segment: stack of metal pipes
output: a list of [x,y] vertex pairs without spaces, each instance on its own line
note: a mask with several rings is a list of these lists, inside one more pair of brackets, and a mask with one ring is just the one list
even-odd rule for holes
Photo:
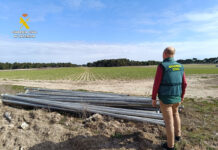
[[131,96],[120,94],[109,93],[97,92],[77,91],[65,90],[58,90],[35,88],[26,88],[25,93],[19,93],[15,95],[3,94],[1,96],[4,103],[29,106],[36,107],[52,109],[73,112],[83,112],[98,113],[104,115],[111,116],[117,118],[129,120],[136,121],[146,122],[155,124],[164,125],[162,114],[160,113],[158,108],[152,108],[152,102],[151,98],[142,97],[138,96]]

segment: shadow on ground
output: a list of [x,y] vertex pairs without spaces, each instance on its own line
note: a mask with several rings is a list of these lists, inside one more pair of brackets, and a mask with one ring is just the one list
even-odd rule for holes
[[135,134],[130,134],[114,137],[107,137],[102,135],[90,136],[84,136],[80,135],[69,139],[63,142],[57,143],[52,142],[50,141],[46,141],[42,143],[34,145],[34,146],[29,149],[30,150],[91,150],[110,149],[130,149],[145,150],[160,149],[159,145],[155,145],[151,140],[142,138],[140,137],[140,133],[133,133]]

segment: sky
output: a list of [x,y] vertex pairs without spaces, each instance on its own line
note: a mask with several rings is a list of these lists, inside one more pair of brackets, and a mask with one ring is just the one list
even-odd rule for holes
[[[175,59],[182,59],[195,58],[202,59],[212,57],[218,57],[218,0],[151,0],[57,0],[0,0],[0,62],[70,62],[76,64],[84,64],[98,60],[107,59],[126,58],[132,60],[144,61],[151,60],[162,60],[162,52],[166,46],[174,46],[176,50]],[[37,31],[36,38],[14,38],[13,31]],[[25,19],[30,29],[26,29],[20,22],[20,16]],[[21,15],[25,13],[29,15],[26,18]]]

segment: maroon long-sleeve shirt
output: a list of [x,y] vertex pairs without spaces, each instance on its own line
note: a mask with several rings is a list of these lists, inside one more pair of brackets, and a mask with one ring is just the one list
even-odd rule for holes
[[[152,99],[155,100],[156,100],[156,99],[160,85],[160,84],[162,80],[163,72],[163,68],[159,65],[158,65],[156,74],[153,86]],[[185,72],[184,71],[182,82],[182,93],[181,98],[184,98],[185,90],[187,86],[187,84],[185,76]]]

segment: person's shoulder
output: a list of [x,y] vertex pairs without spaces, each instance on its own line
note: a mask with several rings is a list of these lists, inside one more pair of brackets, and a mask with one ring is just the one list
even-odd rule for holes
[[163,66],[162,62],[156,67],[159,69],[163,70],[164,68],[164,64]]

